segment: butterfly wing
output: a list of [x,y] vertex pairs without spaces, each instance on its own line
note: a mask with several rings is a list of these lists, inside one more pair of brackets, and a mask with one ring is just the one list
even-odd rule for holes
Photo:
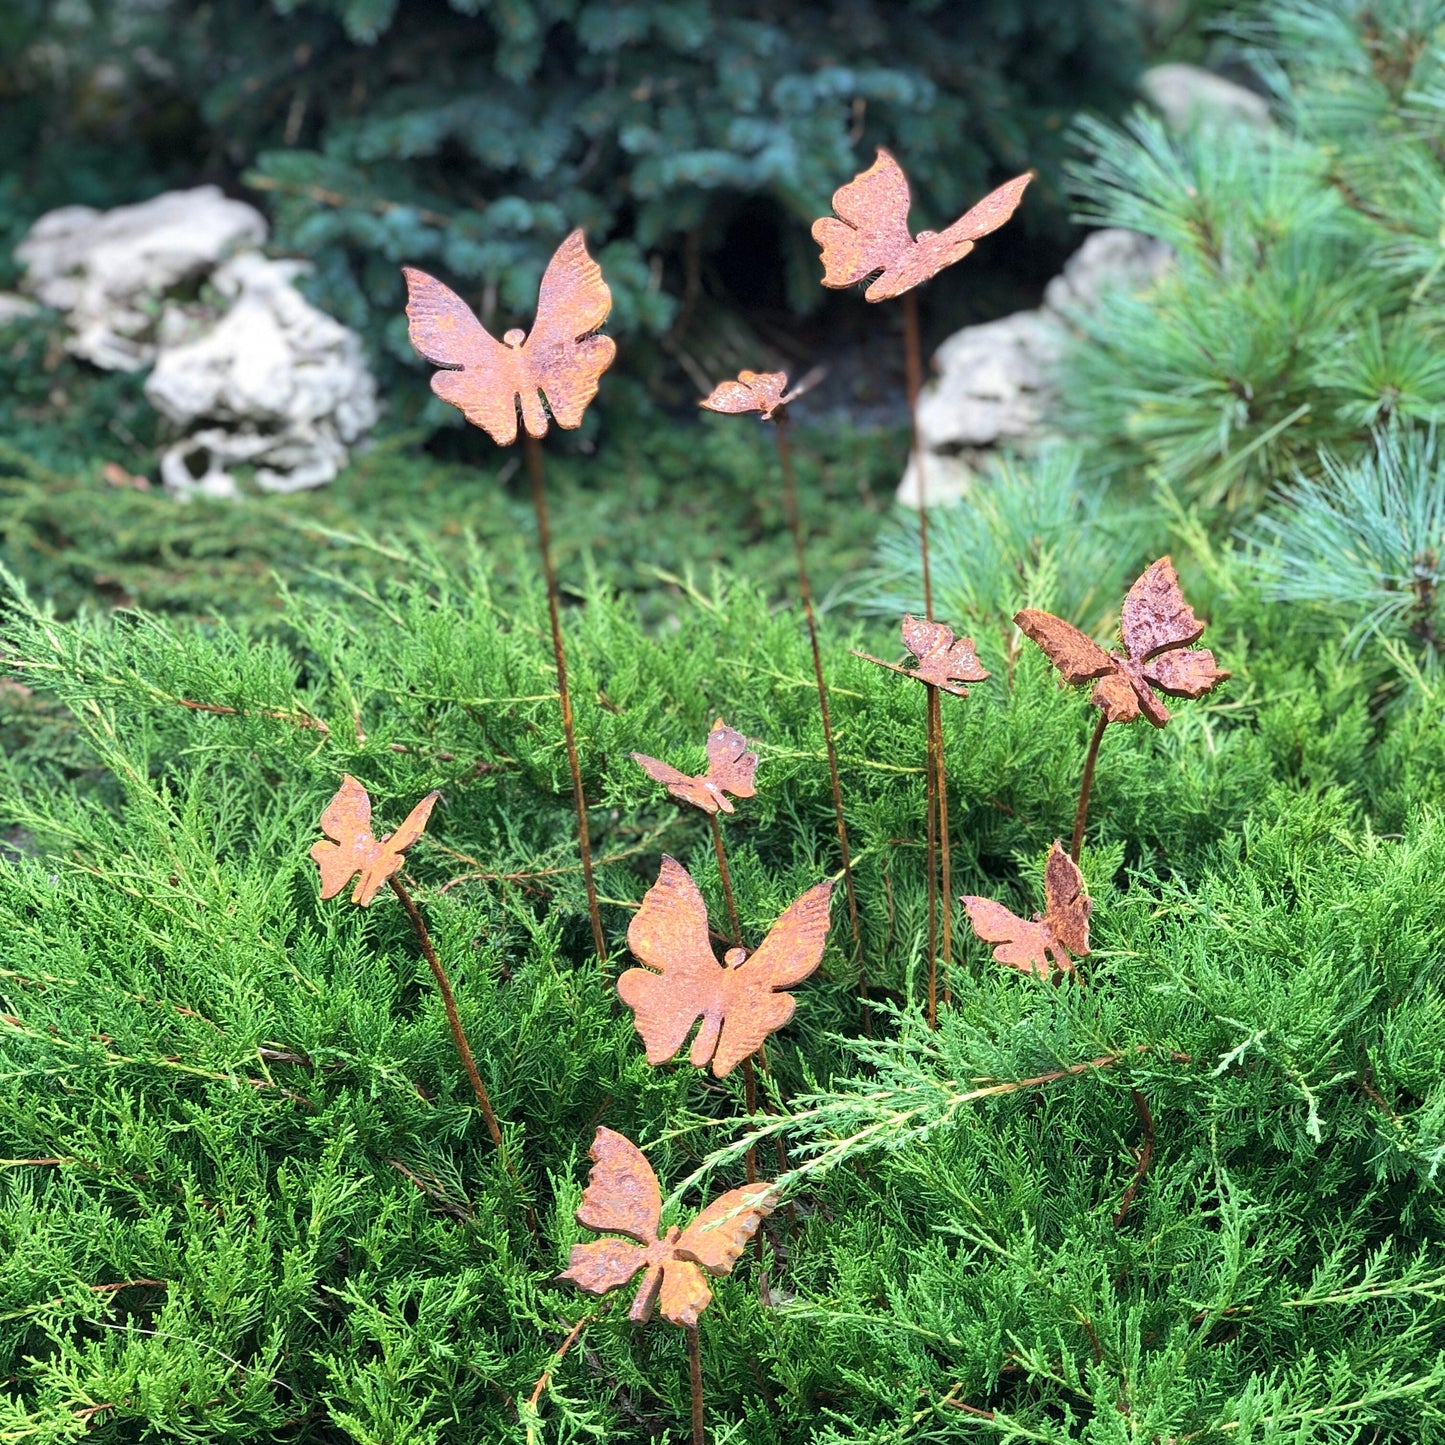
[[[712,1295],[705,1273],[698,1265],[674,1255],[665,1260],[661,1268],[661,1284],[656,1296],[664,1318],[678,1327],[695,1327],[700,1315],[710,1302]],[[630,1318],[637,1319],[635,1312]],[[647,1309],[650,1316],[650,1301]]]
[[510,445],[517,436],[517,396],[526,386],[519,354],[492,337],[461,298],[441,282],[416,268],[402,267],[409,295],[406,309],[409,337],[416,352],[433,365],[444,368],[433,375],[430,386],[438,397],[461,410],[469,422],[487,432],[498,445]]
[[704,779],[686,774],[661,760],[644,755],[632,753],[633,760],[653,779],[666,785],[672,795],[701,809],[710,814],[715,813],[720,806],[731,812],[731,805],[707,788]]
[[[898,164],[887,151],[879,147],[874,164],[834,192],[831,203],[836,216],[815,220],[810,233],[820,246],[825,273],[822,284],[833,289],[850,287],[893,264],[912,244],[907,222],[910,201],[907,180]],[[871,286],[865,294],[869,300],[876,300]]]
[[[717,718],[707,738],[707,779],[717,789],[726,791],[740,798],[756,796],[755,777],[758,759],[756,754],[748,750],[746,737],[724,724],[723,719]],[[720,798],[719,803],[727,811],[732,812],[731,806]]]
[[992,192],[967,212],[964,216],[941,232],[921,234],[909,249],[901,254],[896,264],[875,282],[865,294],[870,301],[887,299],[900,295],[927,280],[961,259],[972,250],[977,239],[1001,227],[1015,211],[1032,176],[1028,172]]
[[440,793],[435,790],[419,802],[395,832],[385,836],[374,844],[352,896],[352,902],[360,906],[369,906],[384,883],[402,869],[404,862],[403,854],[421,835]]
[[[1056,839],[1049,853],[1045,868],[1045,922],[1059,945],[1077,958],[1089,954],[1089,920],[1093,904],[1085,892],[1083,876],[1075,862]],[[1060,955],[1057,946],[1053,955],[1063,968],[1070,966]]]
[[664,854],[657,882],[649,889],[628,930],[628,947],[646,967],[627,969],[618,979],[617,994],[634,1013],[634,1024],[645,1044],[648,1062],[657,1066],[676,1055],[700,1015],[716,1017],[720,1011],[723,969],[713,953],[709,940],[705,902],[692,879],[677,861]]
[[[535,323],[521,348],[533,388],[541,390],[559,427],[572,430],[579,426],[586,408],[598,391],[600,377],[615,358],[616,344],[611,338],[594,334],[610,313],[611,295],[597,263],[587,252],[583,230],[576,229],[561,243],[548,265],[541,282]],[[546,433],[545,417],[538,432],[528,420],[529,431],[536,437]]]
[[698,403],[701,407],[718,413],[738,414],[756,410],[766,419],[771,419],[774,411],[784,402],[783,391],[787,382],[786,373],[757,373],[743,369],[736,380],[720,382],[707,398]]
[[1034,609],[1023,609],[1014,616],[1014,623],[1043,650],[1068,685],[1074,685],[1103,676],[1114,670],[1114,664],[1108,652],[1101,648],[1081,631],[1062,619],[1046,612]]
[[918,619],[906,614],[902,622],[902,637],[905,645],[917,660],[916,674],[920,680],[937,686],[957,696],[967,697],[967,689],[954,684],[964,681],[978,681],[986,679],[989,675],[979,662],[971,638],[955,638],[952,629],[941,623]]
[[1117,666],[1097,682],[1091,694],[1091,701],[1102,709],[1109,723],[1126,723],[1137,719],[1142,711],[1146,712],[1152,724],[1162,727],[1169,717],[1168,711],[1156,700],[1146,687],[1137,687],[1130,675]]
[[723,1277],[729,1273],[765,1217],[772,1213],[779,1201],[772,1184],[755,1183],[726,1192],[704,1209],[682,1233],[673,1246],[674,1254],[699,1265],[714,1277]]
[[588,1154],[593,1161],[587,1186],[575,1216],[584,1227],[600,1232],[626,1235],[646,1247],[657,1241],[661,1209],[661,1195],[656,1176],[641,1150],[624,1136],[603,1126],[599,1126]]
[[795,1010],[793,995],[779,991],[803,981],[819,967],[829,929],[832,882],[827,880],[806,891],[782,913],[756,951],[737,967],[724,970],[720,977],[723,1000],[723,1024],[711,1065],[716,1078],[724,1077],[742,1060],[751,1056],[771,1033],[789,1023]]
[[365,788],[351,774],[344,774],[342,785],[324,810],[319,820],[322,832],[333,842],[318,841],[310,851],[310,856],[318,865],[321,876],[320,896],[324,901],[338,895],[358,871],[364,869],[373,856],[376,846],[371,834],[371,802]]
[[558,1279],[570,1282],[589,1294],[601,1295],[628,1282],[647,1262],[647,1248],[626,1240],[613,1237],[572,1246],[567,1270],[558,1275]]
[[1145,679],[1170,696],[1193,699],[1202,696],[1231,675],[1228,671],[1217,668],[1213,654],[1209,649],[1189,649],[1178,651],[1167,651],[1156,656],[1141,667]]
[[1152,563],[1130,588],[1122,608],[1120,630],[1126,652],[1132,661],[1141,664],[1166,650],[1187,647],[1202,635],[1204,627],[1185,600],[1171,558],[1165,556]]
[[995,961],[1040,978],[1047,979],[1052,972],[1048,959],[1048,950],[1053,936],[1044,924],[1023,919],[993,900],[975,896],[963,896],[960,901],[964,904],[973,932],[984,942],[995,945],[993,956]]
[[418,840],[424,831],[432,811],[440,796],[440,790],[433,790],[414,807],[400,826],[385,841],[389,849],[398,852],[404,852]]

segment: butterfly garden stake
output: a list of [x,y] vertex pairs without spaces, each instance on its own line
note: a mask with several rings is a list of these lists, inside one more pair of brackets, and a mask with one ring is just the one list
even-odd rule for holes
[[759,1182],[726,1192],[703,1210],[685,1229],[675,1226],[661,1232],[661,1194],[656,1175],[640,1149],[622,1134],[599,1126],[589,1153],[593,1164],[576,1218],[580,1225],[609,1237],[573,1246],[567,1270],[558,1277],[597,1297],[629,1283],[640,1271],[644,1274],[628,1315],[635,1324],[647,1324],[655,1309],[686,1333],[690,1369],[693,1445],[704,1445],[704,1407],[698,1321],[712,1298],[708,1277],[726,1277],[778,1199],[773,1185]]
[[995,945],[993,957],[997,962],[1042,979],[1073,971],[1075,958],[1089,954],[1089,920],[1092,909],[1079,868],[1056,839],[1045,863],[1045,911],[1029,920],[1022,919],[997,902],[977,896],[961,897],[974,933],[982,941]]
[[321,814],[320,829],[330,841],[317,841],[309,853],[320,869],[322,900],[333,898],[360,874],[350,902],[368,908],[383,884],[389,884],[406,911],[441,994],[453,1038],[494,1145],[505,1158],[503,1138],[486,1089],[477,1068],[459,1016],[450,982],[415,902],[399,878],[405,853],[421,836],[440,793],[433,791],[418,803],[396,831],[377,838],[372,834],[372,805],[366,789],[355,777],[345,774],[341,787]]
[[[871,303],[902,296],[906,377],[914,471],[917,479],[923,597],[926,622],[934,622],[929,545],[926,479],[916,413],[923,372],[916,288],[969,253],[977,240],[1005,225],[1018,206],[1033,174],[1025,173],[997,188],[942,232],[920,232],[916,238],[908,230],[910,196],[906,176],[892,155],[880,146],[873,165],[833,192],[833,215],[817,219],[811,234],[822,250],[823,286],[841,290],[868,281],[865,297]],[[928,820],[929,958],[931,999],[936,986],[938,931],[942,926],[946,991],[951,959],[950,880],[946,875],[939,892],[937,852],[941,842],[946,853],[948,839],[946,777],[942,754],[942,722],[936,686],[928,682],[926,711]]]
[[1081,849],[1096,761],[1105,728],[1111,723],[1131,722],[1142,716],[1161,729],[1171,716],[1152,688],[1176,698],[1198,699],[1231,675],[1216,667],[1212,651],[1193,648],[1205,629],[1184,598],[1172,561],[1167,555],[1153,562],[1130,588],[1122,607],[1120,629],[1124,652],[1105,650],[1068,622],[1042,610],[1024,609],[1015,615],[1015,625],[1040,646],[1069,686],[1095,680],[1090,700],[1102,710],[1087,750],[1069,855],[1076,863]]
[[457,294],[427,273],[404,266],[409,297],[407,311],[410,341],[417,353],[439,369],[430,380],[433,393],[456,407],[502,447],[516,441],[520,406],[525,452],[545,576],[562,722],[576,809],[580,857],[594,943],[599,960],[606,960],[606,949],[593,874],[586,803],[579,764],[560,617],[560,599],[552,553],[540,440],[548,430],[548,414],[560,428],[575,429],[598,389],[600,377],[616,356],[613,339],[596,334],[610,312],[611,296],[600,269],[588,253],[580,228],[562,241],[542,276],[535,321],[530,333],[511,328],[498,343]]
[[725,415],[759,411],[762,419],[774,421],[774,434],[783,482],[783,498],[795,549],[800,597],[808,630],[825,748],[828,763],[852,941],[866,1030],[870,1022],[867,980],[847,830],[828,697],[815,616],[788,429],[788,406],[809,388],[806,376],[796,389],[788,392],[786,373],[755,373],[744,369],[735,381],[720,382],[699,406]]

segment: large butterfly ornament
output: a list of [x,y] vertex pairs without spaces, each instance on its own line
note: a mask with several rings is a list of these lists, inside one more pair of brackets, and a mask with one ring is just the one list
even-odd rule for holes
[[596,1296],[628,1283],[640,1271],[646,1271],[628,1315],[634,1323],[647,1323],[658,1305],[665,1320],[682,1327],[693,1327],[712,1298],[707,1276],[725,1277],[778,1199],[772,1184],[759,1182],[726,1192],[706,1208],[684,1229],[674,1226],[660,1236],[661,1196],[657,1178],[642,1152],[626,1136],[599,1126],[589,1153],[594,1165],[575,1219],[587,1229],[627,1238],[610,1237],[572,1247],[568,1269],[558,1277]]
[[374,837],[371,830],[372,803],[365,788],[352,775],[344,774],[342,785],[321,815],[320,828],[332,842],[318,841],[310,851],[310,857],[318,864],[321,876],[321,899],[329,899],[341,892],[354,875],[360,874],[351,902],[368,907],[382,886],[404,866],[404,852],[420,838],[440,793],[434,790],[421,800],[394,833]]
[[1023,632],[1039,645],[1070,686],[1097,679],[1090,701],[1102,708],[1108,723],[1133,721],[1142,714],[1153,726],[1164,727],[1171,715],[1150,688],[1178,698],[1199,698],[1231,675],[1216,667],[1212,651],[1192,648],[1205,629],[1184,598],[1171,560],[1167,555],[1154,562],[1132,585],[1123,603],[1120,630],[1125,652],[1106,651],[1074,626],[1049,613],[1032,609],[1021,610],[1013,619]]
[[616,348],[612,338],[595,334],[609,313],[612,298],[597,263],[588,255],[582,230],[573,231],[556,250],[542,278],[533,330],[510,329],[498,343],[456,293],[435,278],[413,267],[402,267],[408,288],[408,330],[413,347],[427,361],[441,368],[431,379],[433,393],[461,410],[469,422],[485,430],[499,445],[510,445],[516,438],[518,401],[527,434],[536,439],[546,435],[549,412],[560,428],[578,428],[586,408],[597,392],[600,377],[614,359]]
[[965,697],[969,694],[961,682],[986,680],[990,674],[979,663],[972,639],[964,637],[956,637],[952,629],[942,623],[920,619],[908,614],[901,621],[902,642],[915,659],[915,668],[902,667],[854,649],[854,655],[960,697]]
[[729,814],[735,811],[734,806],[723,793],[729,793],[738,798],[753,797],[756,792],[754,780],[758,761],[757,755],[748,750],[746,738],[717,718],[707,738],[707,770],[701,775],[689,775],[658,759],[638,753],[632,753],[633,760],[655,781],[665,784],[673,796],[714,816],[719,810]]
[[828,929],[832,882],[825,881],[808,890],[785,910],[756,950],[728,949],[725,965],[718,962],[711,946],[705,902],[693,879],[676,860],[664,854],[657,882],[649,889],[628,930],[628,946],[645,967],[631,968],[618,977],[617,994],[631,1009],[650,1064],[657,1065],[673,1059],[701,1018],[689,1058],[698,1069],[710,1064],[715,1077],[724,1077],[741,1061],[751,1056],[771,1033],[789,1023],[796,1009],[793,995],[780,991],[801,982],[815,971],[821,960]]
[[1000,228],[1013,215],[1033,174],[1023,173],[986,196],[957,221],[939,233],[923,231],[914,239],[907,228],[910,199],[907,178],[891,154],[880,146],[874,164],[834,192],[831,203],[837,217],[822,217],[813,223],[812,236],[822,249],[825,288],[847,288],[879,273],[865,292],[866,301],[876,302],[901,295],[969,254],[976,240]]
[[1089,954],[1089,920],[1092,908],[1079,868],[1056,839],[1045,864],[1045,911],[1026,921],[993,900],[975,896],[961,897],[976,937],[995,946],[995,961],[1045,980],[1055,972],[1072,972],[1075,958]]

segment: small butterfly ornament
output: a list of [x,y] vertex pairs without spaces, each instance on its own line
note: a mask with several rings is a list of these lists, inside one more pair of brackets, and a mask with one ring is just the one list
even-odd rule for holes
[[707,738],[707,770],[701,775],[688,775],[658,759],[637,753],[630,755],[648,776],[665,785],[671,795],[712,815],[720,811],[731,814],[736,810],[724,792],[739,798],[754,797],[756,792],[754,780],[758,761],[757,755],[748,750],[746,738],[717,718]]
[[620,1133],[599,1126],[589,1153],[594,1165],[575,1219],[588,1229],[614,1236],[572,1247],[568,1269],[558,1277],[598,1296],[627,1284],[641,1271],[646,1271],[628,1315],[634,1323],[645,1324],[659,1305],[663,1318],[680,1327],[693,1327],[712,1298],[708,1277],[725,1277],[778,1199],[772,1184],[759,1182],[726,1192],[700,1213],[685,1230],[675,1226],[660,1234],[661,1198],[657,1177],[640,1149]]
[[806,979],[820,964],[828,931],[832,882],[825,881],[808,890],[785,910],[756,950],[729,949],[720,965],[711,946],[705,902],[694,881],[678,861],[664,854],[657,882],[649,889],[628,930],[628,946],[644,966],[625,970],[616,983],[619,997],[634,1013],[634,1024],[644,1043],[649,1064],[658,1065],[675,1057],[700,1019],[689,1057],[692,1064],[722,1078],[793,1017],[796,999],[784,990]]
[[910,614],[903,618],[901,626],[902,641],[915,660],[915,668],[902,667],[854,649],[854,655],[959,697],[967,697],[968,691],[961,683],[985,680],[990,675],[979,662],[971,638],[959,637],[945,624],[916,618]]
[[743,414],[753,411],[760,412],[762,421],[780,419],[786,407],[812,389],[823,376],[823,368],[814,368],[791,390],[787,389],[788,377],[785,372],[758,373],[748,370],[740,371],[736,380],[727,380],[717,384],[707,398],[700,400],[699,407],[723,414]]
[[1085,893],[1081,871],[1056,839],[1045,864],[1045,911],[1026,921],[993,900],[975,896],[961,897],[976,937],[995,946],[993,956],[997,962],[1042,979],[1073,971],[1075,958],[1089,955],[1089,920],[1093,904]]
[[910,197],[906,177],[891,153],[879,147],[874,164],[834,192],[831,203],[836,216],[819,218],[812,226],[812,236],[821,248],[825,273],[822,284],[834,289],[848,288],[876,275],[864,294],[867,301],[876,302],[900,296],[969,254],[976,240],[1002,227],[1016,210],[1033,173],[1020,175],[986,196],[957,221],[939,233],[923,231],[914,239],[908,228]]
[[406,310],[411,344],[424,359],[441,368],[430,380],[435,395],[460,409],[468,421],[486,431],[498,445],[509,445],[516,440],[518,402],[528,435],[543,438],[548,428],[548,411],[560,428],[575,429],[597,391],[601,375],[616,357],[613,339],[595,334],[610,312],[611,296],[597,263],[588,255],[582,230],[573,230],[552,256],[541,281],[535,322],[530,333],[511,328],[498,343],[456,293],[420,269],[403,267],[409,298]]
[[352,775],[344,774],[343,783],[320,817],[320,829],[333,842],[319,841],[310,849],[310,857],[318,864],[321,876],[321,897],[324,901],[339,894],[356,874],[360,875],[351,899],[354,904],[368,907],[382,886],[404,866],[404,852],[421,837],[440,792],[435,790],[422,799],[395,832],[375,838],[371,831],[372,804],[366,789]]
[[1177,698],[1198,699],[1231,675],[1216,667],[1212,651],[1192,647],[1205,629],[1185,600],[1169,556],[1156,560],[1132,585],[1122,607],[1120,630],[1124,651],[1106,651],[1074,626],[1049,613],[1031,609],[1020,611],[1013,619],[1023,632],[1039,645],[1069,685],[1097,680],[1090,698],[1110,723],[1135,721],[1141,715],[1161,729],[1171,716],[1152,689]]

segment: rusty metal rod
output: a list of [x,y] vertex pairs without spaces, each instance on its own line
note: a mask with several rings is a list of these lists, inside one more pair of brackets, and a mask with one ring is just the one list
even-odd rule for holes
[[1098,753],[1104,732],[1109,720],[1106,712],[1101,712],[1090,741],[1085,760],[1080,794],[1076,812],[1069,856],[1077,864],[1080,854],[1086,823],[1090,796]]
[[775,437],[783,479],[783,495],[796,555],[799,589],[808,630],[826,752],[827,756],[853,947],[865,1034],[872,1034],[866,970],[837,759],[831,724],[828,690],[823,666],[805,552],[804,540],[788,428],[788,410],[783,406],[775,415]]
[[691,1393],[691,1445],[705,1445],[705,1414],[699,1332],[697,1325],[685,1326],[689,1361]]
[[937,689],[933,689],[935,744],[937,775],[938,832],[940,848],[941,877],[939,890],[943,983],[942,993],[945,1006],[951,1005],[952,939],[951,906],[951,852],[950,847],[944,735],[942,726],[941,699]]
[[576,745],[571,701],[567,678],[564,645],[560,617],[560,599],[556,573],[552,558],[550,526],[545,498],[542,450],[538,439],[526,432],[524,439],[524,450],[537,523],[539,546],[544,570],[563,728],[576,808],[580,857],[595,948],[599,962],[606,963],[607,953],[593,873],[587,810]]
[[717,812],[710,815],[711,828],[717,862],[729,919],[730,935],[735,946],[742,949],[744,944],[722,837],[721,828]]
[[922,383],[921,339],[916,291],[910,290],[902,298],[906,382],[910,429],[910,449],[917,481],[922,579],[926,619],[934,620],[930,559],[927,502],[922,448],[917,421],[917,406]]

